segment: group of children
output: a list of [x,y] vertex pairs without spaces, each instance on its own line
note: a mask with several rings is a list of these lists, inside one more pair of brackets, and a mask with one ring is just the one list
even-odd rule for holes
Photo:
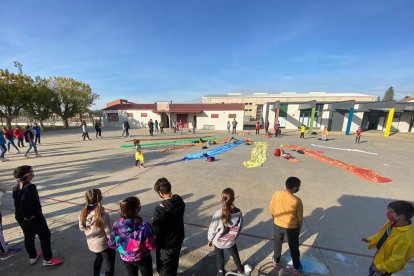
[[[151,222],[144,220],[140,214],[141,206],[140,198],[134,196],[128,197],[120,202],[120,217],[113,223],[102,204],[103,196],[99,189],[88,190],[85,194],[85,204],[79,215],[79,229],[85,233],[88,249],[96,255],[93,265],[94,275],[100,275],[102,264],[106,263],[105,275],[114,276],[116,253],[117,250],[129,276],[138,275],[138,271],[144,276],[153,275],[151,251],[155,250],[157,271],[159,275],[177,275],[180,253],[184,237],[184,220],[185,204],[180,196],[172,193],[171,184],[166,178],[160,178],[155,183],[154,190],[163,200],[156,205]],[[369,276],[387,276],[402,270],[414,255],[414,231],[411,222],[414,211],[413,203],[399,200],[389,203],[386,213],[387,221],[378,233],[370,237],[362,238],[362,242],[367,242],[370,248],[376,248],[377,252],[369,269]],[[29,258],[29,264],[34,265],[43,256],[43,266],[54,266],[62,264],[63,260],[54,257],[51,248],[51,234],[43,214],[36,186],[32,182],[34,174],[32,166],[20,166],[13,171],[17,183],[13,190],[15,217],[24,234],[24,245]],[[286,190],[275,192],[269,205],[269,210],[274,219],[274,251],[273,262],[274,270],[280,270],[281,248],[286,235],[293,263],[293,275],[302,275],[303,269],[300,259],[299,244],[299,236],[303,221],[303,205],[301,199],[295,195],[300,190],[301,180],[295,177],[289,177],[286,181]],[[221,192],[221,208],[214,213],[207,234],[208,247],[214,247],[217,266],[217,275],[225,275],[224,251],[228,252],[234,260],[239,275],[250,275],[252,267],[247,264],[243,266],[240,259],[236,242],[243,226],[243,213],[235,204],[235,193],[233,189],[227,188]],[[0,223],[0,238],[1,260],[5,260],[19,253],[20,249],[9,248],[5,241]],[[39,236],[42,252],[35,249],[35,235]]]
[[[15,154],[20,154],[20,148],[25,148],[24,141],[28,144],[28,148],[25,153],[23,157],[28,157],[28,155],[33,148],[36,156],[39,156],[37,149],[37,144],[40,144],[41,129],[36,123],[32,126],[28,125],[26,126],[24,131],[18,126],[12,131],[4,127],[0,131],[0,161],[2,162],[9,161],[5,157],[6,152],[10,153],[11,147],[14,147],[16,150]],[[15,144],[15,138],[18,141],[18,145]]]

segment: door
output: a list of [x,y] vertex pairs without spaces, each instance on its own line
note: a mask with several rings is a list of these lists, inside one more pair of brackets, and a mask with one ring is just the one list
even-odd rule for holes
[[183,124],[183,128],[188,128],[188,114],[177,114],[177,123],[181,120]]
[[345,112],[335,111],[333,111],[332,114],[328,127],[329,131],[342,131],[343,126],[345,117]]

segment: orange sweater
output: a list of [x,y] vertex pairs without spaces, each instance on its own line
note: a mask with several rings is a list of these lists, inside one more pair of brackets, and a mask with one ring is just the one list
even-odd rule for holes
[[282,191],[278,191],[273,194],[269,207],[269,210],[272,215],[274,219],[274,223],[279,226],[284,228],[293,229],[297,228],[301,229],[303,221],[303,205],[301,199],[290,192],[286,190]]

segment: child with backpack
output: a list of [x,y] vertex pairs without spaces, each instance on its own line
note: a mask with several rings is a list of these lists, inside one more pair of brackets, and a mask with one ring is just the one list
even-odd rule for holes
[[141,206],[139,198],[135,197],[128,197],[120,202],[120,218],[113,225],[108,244],[109,247],[118,250],[129,275],[127,276],[137,276],[139,271],[142,276],[152,276],[153,274],[151,251],[155,249],[156,245],[156,241],[150,223],[144,220],[140,215]]
[[135,166],[138,166],[139,163],[140,167],[139,165],[140,168],[145,168],[144,163],[144,156],[142,152],[142,148],[140,144],[140,140],[136,139],[134,139],[134,143],[136,151],[135,154]]
[[231,188],[227,188],[222,191],[221,196],[222,208],[216,211],[213,217],[208,230],[208,246],[212,247],[214,245],[215,252],[218,271],[218,275],[225,275],[224,264],[224,250],[228,251],[232,257],[237,267],[238,273],[244,275],[250,275],[252,268],[248,265],[242,266],[237,247],[236,240],[242,228],[243,220],[242,212],[234,205],[235,197],[235,192]]
[[103,261],[106,263],[106,267],[105,276],[114,276],[115,250],[108,247],[108,242],[111,230],[111,224],[109,214],[107,213],[102,205],[102,192],[98,189],[91,189],[86,192],[85,195],[86,202],[84,207],[79,216],[79,229],[85,233],[89,250],[95,253],[96,257],[94,263],[94,276],[99,276]]

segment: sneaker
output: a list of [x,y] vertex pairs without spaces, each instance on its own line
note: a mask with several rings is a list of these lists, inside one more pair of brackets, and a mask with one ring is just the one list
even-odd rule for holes
[[252,268],[249,264],[245,264],[247,265],[244,265],[244,274],[242,275],[251,275],[253,269]]
[[23,157],[28,158],[29,158],[29,156],[25,154]]
[[281,269],[281,267],[279,263],[274,260],[276,259],[272,258],[273,270],[278,271],[282,270]]
[[44,260],[42,266],[54,266],[58,265],[63,264],[64,261],[60,259],[53,257],[48,261]]
[[32,259],[29,259],[30,265],[33,265],[38,261],[39,257],[43,254],[39,251],[36,251],[36,257]]
[[19,151],[17,151],[13,154],[20,154],[22,152]]
[[143,165],[140,165],[140,168],[147,168]]
[[2,162],[6,162],[8,160],[5,158],[1,158],[0,161]]
[[292,271],[292,275],[295,276],[301,276],[305,275],[303,274],[303,270],[302,268],[298,270],[297,269],[293,269]]
[[22,249],[23,248],[9,248],[8,252],[3,254],[2,252],[0,259],[1,261],[6,260],[18,254]]

